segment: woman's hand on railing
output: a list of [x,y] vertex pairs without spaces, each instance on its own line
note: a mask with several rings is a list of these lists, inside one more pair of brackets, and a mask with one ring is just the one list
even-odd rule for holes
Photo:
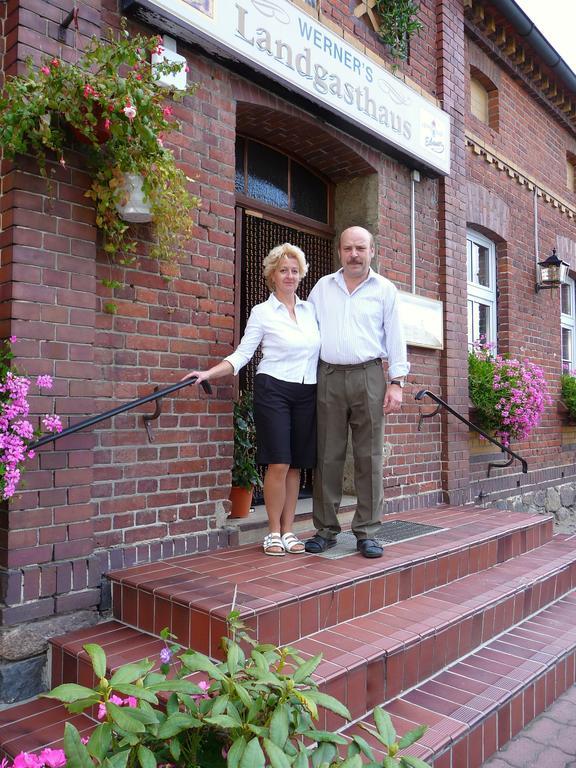
[[200,384],[205,381],[208,381],[209,378],[208,371],[191,371],[181,378],[180,381],[184,381],[193,378],[197,379],[195,383]]

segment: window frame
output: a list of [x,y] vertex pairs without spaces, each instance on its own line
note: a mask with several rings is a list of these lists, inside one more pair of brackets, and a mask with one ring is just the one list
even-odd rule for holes
[[[567,313],[563,311],[563,293],[561,293],[560,317],[561,333],[561,345],[560,356],[562,363],[562,371],[567,369],[571,371],[576,367],[576,282],[573,277],[568,276],[566,282],[570,293],[571,305],[571,311]],[[570,350],[571,358],[567,360],[564,356],[564,331],[568,331],[571,336]],[[563,291],[563,286],[560,290]]]
[[[467,288],[468,343],[469,347],[480,341],[479,329],[475,328],[477,315],[475,307],[484,306],[488,308],[488,330],[483,341],[491,345],[496,351],[497,341],[497,299],[498,301],[496,258],[496,244],[473,229],[468,229],[466,238]],[[473,257],[472,244],[474,243],[488,250],[488,286],[482,285],[478,282],[470,279],[470,275],[478,272],[478,265],[470,264]]]

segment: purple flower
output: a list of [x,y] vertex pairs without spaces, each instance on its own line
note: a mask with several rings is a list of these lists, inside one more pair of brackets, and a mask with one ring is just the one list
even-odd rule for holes
[[21,752],[14,758],[13,764],[13,768],[42,768],[43,764],[39,757],[33,753]]
[[66,756],[64,750],[58,749],[45,748],[39,755],[40,760],[49,768],[62,768],[62,766],[66,765]]
[[47,375],[39,375],[36,380],[36,383],[39,388],[46,389],[51,389],[53,385],[53,380],[51,376],[46,374]]
[[59,416],[46,414],[42,419],[42,423],[45,428],[48,432],[61,432],[63,428]]
[[163,664],[167,664],[171,662],[172,653],[169,648],[165,647],[160,651],[160,660]]

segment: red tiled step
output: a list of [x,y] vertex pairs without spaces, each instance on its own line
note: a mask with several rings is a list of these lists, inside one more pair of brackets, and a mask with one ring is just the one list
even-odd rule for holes
[[543,544],[552,537],[552,518],[496,510],[446,506],[386,516],[386,520],[405,520],[443,527],[441,532],[387,546],[383,559],[367,560],[356,554],[334,560],[312,555],[269,558],[254,544],[217,552],[178,557],[109,574],[113,587],[113,613],[120,621],[155,635],[165,626],[185,645],[214,656],[219,655],[218,642],[225,629],[225,620],[233,604],[262,641],[280,644],[291,643],[318,630],[414,596],[472,573],[476,573]]
[[44,698],[40,698],[0,711],[0,751],[11,760],[21,751],[35,751],[45,747],[62,748],[65,721],[69,721],[77,728],[82,736],[88,733],[95,727],[95,721],[85,714],[70,715],[60,703]]
[[[503,631],[526,618],[576,587],[576,537],[557,537],[544,546],[478,574],[474,574],[426,593],[323,630],[292,644],[305,657],[322,654],[322,661],[316,672],[316,678],[323,688],[346,704],[354,718],[360,717],[375,706],[397,696]],[[322,726],[334,731],[345,723],[336,716],[327,712],[327,722]]]
[[[568,594],[422,684],[385,705],[385,709],[391,716],[396,729],[401,734],[421,724],[429,725],[423,738],[405,752],[433,764],[434,768],[478,768],[576,681],[576,590]],[[366,735],[359,722],[373,726],[373,719],[369,716],[344,729],[344,735]]]

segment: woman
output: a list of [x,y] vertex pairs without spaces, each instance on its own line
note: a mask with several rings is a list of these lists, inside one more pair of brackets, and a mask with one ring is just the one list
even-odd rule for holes
[[313,305],[297,298],[296,293],[300,280],[306,275],[308,268],[303,251],[286,242],[272,249],[263,262],[264,277],[271,294],[267,301],[257,305],[252,309],[243,337],[237,349],[219,363],[206,371],[191,371],[185,378],[195,376],[199,382],[238,373],[251,359],[260,344],[262,349],[262,359],[257,369],[254,386],[254,410],[258,464],[268,464],[264,481],[264,497],[269,524],[269,532],[263,542],[264,553],[274,556],[305,553],[304,546],[292,530],[299,490],[301,469],[314,467],[316,462],[316,370],[320,347],[320,338]]

